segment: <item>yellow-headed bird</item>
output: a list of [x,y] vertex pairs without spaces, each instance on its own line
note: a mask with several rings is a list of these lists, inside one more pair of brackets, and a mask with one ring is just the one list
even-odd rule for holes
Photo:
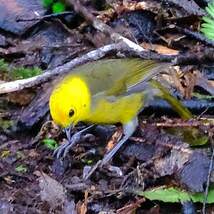
[[[147,105],[154,96],[152,89],[145,89],[145,84],[142,84],[150,79],[168,67],[169,63],[158,63],[152,60],[130,59],[108,59],[106,60],[101,60],[83,65],[76,68],[61,81],[52,92],[49,103],[51,116],[55,122],[65,128],[68,128],[75,125],[80,121],[92,124],[110,124],[121,123],[123,126],[124,136],[112,150],[104,157],[102,164],[107,163],[128,138],[132,135],[135,130],[138,123],[137,116],[144,106]],[[68,131],[67,130],[68,142],[57,149],[57,157],[65,156],[68,151],[78,139],[78,134],[82,134],[85,130],[70,138]]]

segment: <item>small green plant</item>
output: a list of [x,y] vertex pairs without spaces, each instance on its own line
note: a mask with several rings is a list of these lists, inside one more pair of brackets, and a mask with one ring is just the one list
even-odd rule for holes
[[214,40],[214,1],[210,3],[209,3],[207,7],[205,9],[208,14],[208,15],[203,17],[202,20],[205,22],[201,24],[201,28],[200,30],[208,39],[213,40]]
[[52,9],[53,13],[60,13],[65,11],[65,4],[61,2],[57,2],[52,5]]
[[42,142],[48,149],[55,150],[58,146],[57,142],[53,139],[46,138],[48,139],[44,139]]
[[49,0],[42,0],[42,3],[45,8],[48,9],[50,8],[51,9],[53,13],[60,13],[65,11],[66,7],[66,6],[62,1],[58,0],[59,1]]
[[92,165],[93,164],[93,160],[89,159],[83,159],[85,158],[81,159],[82,163],[89,165]]
[[16,172],[22,173],[26,173],[27,171],[27,167],[21,164],[22,165],[17,166],[15,169]]

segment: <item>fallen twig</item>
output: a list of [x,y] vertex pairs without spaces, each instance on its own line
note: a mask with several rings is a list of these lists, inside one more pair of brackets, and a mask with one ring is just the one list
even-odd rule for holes
[[4,83],[0,84],[0,94],[8,93],[17,91],[37,85],[47,81],[49,79],[59,74],[63,74],[68,72],[72,69],[77,66],[93,60],[97,60],[103,57],[109,53],[120,49],[121,45],[120,43],[116,44],[110,44],[99,48],[95,50],[91,51],[84,55],[80,57],[78,57],[63,65],[57,67],[52,70],[46,70],[46,72],[40,75],[25,79],[18,80]]
[[190,37],[199,41],[205,44],[209,47],[214,47],[214,43],[213,41],[208,39],[202,34],[201,33],[192,31],[186,28],[182,28],[182,27],[177,26],[174,28],[178,30],[178,32],[179,32],[189,36]]
[[50,14],[42,16],[39,16],[35,18],[28,18],[30,19],[22,18],[17,18],[16,21],[19,22],[24,22],[35,21],[39,21],[50,20],[48,19],[63,17],[69,15],[74,15],[74,12],[72,11],[64,11],[66,12],[56,13]]
[[210,128],[214,126],[214,120],[208,118],[204,118],[204,120],[193,119],[185,121],[181,120],[182,119],[172,120],[167,120],[156,122],[148,123],[148,121],[142,121],[145,123],[150,124],[148,125],[164,128],[175,128],[195,127],[202,127],[202,126]]
[[124,50],[124,54],[127,56],[138,57],[145,59],[150,59],[162,61],[167,62],[172,62],[174,66],[175,65],[199,65],[204,64],[210,62],[211,64],[214,60],[214,50],[213,48],[209,48],[198,52],[187,52],[182,54],[174,55],[163,55],[155,52],[149,51],[141,51],[141,52],[133,50]]

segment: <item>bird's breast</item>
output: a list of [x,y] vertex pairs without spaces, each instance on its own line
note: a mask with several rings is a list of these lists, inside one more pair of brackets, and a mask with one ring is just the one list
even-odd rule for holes
[[142,94],[140,93],[135,93],[137,94],[132,94],[128,96],[112,97],[114,96],[106,97],[102,97],[96,100],[94,104],[91,108],[89,115],[85,122],[95,123],[100,124],[114,124],[119,122],[123,124],[128,122],[134,118],[139,112],[141,109],[143,105]]

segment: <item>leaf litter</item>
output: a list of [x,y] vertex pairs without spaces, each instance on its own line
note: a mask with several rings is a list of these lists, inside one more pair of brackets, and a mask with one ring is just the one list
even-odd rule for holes
[[[211,152],[209,137],[214,132],[213,127],[213,60],[212,55],[208,54],[208,60],[202,53],[208,53],[213,44],[197,37],[190,37],[188,33],[198,30],[200,16],[204,15],[203,5],[192,0],[186,5],[186,1],[167,1],[161,4],[155,1],[127,2],[115,1],[105,1],[102,11],[97,11],[96,1],[84,5],[104,22],[115,27],[116,31],[144,47],[151,54],[158,53],[158,59],[162,60],[163,55],[174,57],[187,53],[203,61],[202,65],[198,66],[195,59],[184,57],[191,66],[178,65],[176,73],[164,79],[166,83],[173,86],[175,95],[193,112],[197,112],[198,119],[182,120],[175,118],[175,112],[157,100],[144,110],[140,120],[143,125],[136,132],[129,142],[112,161],[112,166],[107,166],[97,170],[89,180],[85,181],[82,176],[85,169],[96,163],[116,140],[110,137],[117,128],[100,126],[92,131],[91,135],[83,139],[81,143],[74,148],[66,160],[56,161],[51,154],[52,143],[63,143],[65,136],[50,120],[48,110],[48,97],[56,82],[51,81],[33,88],[6,95],[1,95],[0,100],[0,182],[1,192],[0,211],[22,213],[47,213],[51,211],[55,213],[100,213],[104,212],[117,213],[131,213],[144,210],[159,213],[171,210],[172,206],[168,208],[166,203],[151,203],[146,199],[170,202],[177,202],[191,200],[198,202],[202,202],[209,172]],[[28,68],[27,75],[31,74],[31,68],[39,67],[43,70],[50,69],[63,64],[87,52],[95,47],[99,47],[110,42],[109,36],[95,30],[74,11],[69,15],[42,16],[48,11],[42,5],[41,1],[34,2],[34,7],[29,10],[32,2],[25,3],[18,0],[12,0],[10,4],[5,2],[1,5],[0,10],[4,9],[6,13],[1,15],[5,22],[0,22],[0,26],[3,31],[0,35],[0,55],[14,67],[22,66]],[[211,169],[210,180],[211,184],[207,202],[212,202],[213,186],[213,170]],[[6,81],[4,74],[0,73],[1,81]],[[199,143],[195,146],[191,143],[196,139]],[[120,137],[121,133],[116,132],[115,138]],[[48,147],[41,143],[46,140]],[[9,19],[4,19],[5,14],[8,14]],[[183,29],[189,26],[189,32]],[[203,116],[205,121],[199,120]]]

